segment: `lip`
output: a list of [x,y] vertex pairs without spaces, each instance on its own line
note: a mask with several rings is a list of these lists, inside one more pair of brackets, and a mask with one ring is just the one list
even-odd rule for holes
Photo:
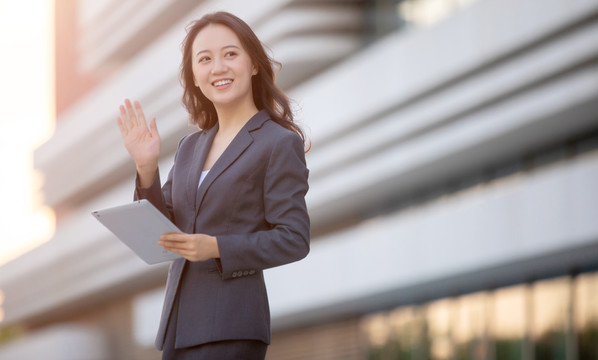
[[229,78],[224,78],[220,79],[217,79],[210,84],[218,89],[223,89],[228,87],[232,84],[234,80]]

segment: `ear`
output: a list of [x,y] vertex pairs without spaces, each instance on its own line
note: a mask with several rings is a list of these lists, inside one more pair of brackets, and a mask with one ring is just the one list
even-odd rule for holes
[[252,65],[252,76],[257,75],[258,73],[258,68],[254,65]]

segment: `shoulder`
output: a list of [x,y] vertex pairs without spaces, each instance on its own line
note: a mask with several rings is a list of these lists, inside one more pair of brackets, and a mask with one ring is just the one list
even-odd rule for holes
[[293,131],[285,128],[274,121],[270,120],[264,123],[262,129],[261,136],[258,140],[265,149],[263,150],[268,158],[268,168],[272,168],[276,169],[289,167],[296,168],[301,168],[305,167],[305,154],[303,141],[299,135]]
[[199,139],[200,139],[203,132],[204,131],[200,130],[184,136],[179,140],[176,150],[174,158],[176,162],[182,158],[185,158],[189,156],[189,154],[193,154],[194,150]]
[[303,143],[299,135],[293,131],[290,130],[275,122],[274,120],[269,119],[265,121],[260,129],[258,136],[264,141],[268,143],[274,147],[293,147],[299,145],[303,148]]
[[186,135],[181,138],[179,142],[179,146],[183,144],[193,143],[197,141],[201,135],[206,131],[204,130],[199,130],[192,133]]
[[302,142],[301,138],[298,134],[291,130],[286,128],[274,120],[266,110],[262,109],[251,118],[247,123],[246,128],[254,138],[266,144],[277,144],[283,142]]
[[177,148],[179,150],[184,149],[191,146],[194,147],[198,140],[205,134],[206,130],[199,130],[192,133],[186,135],[182,137],[179,141]]

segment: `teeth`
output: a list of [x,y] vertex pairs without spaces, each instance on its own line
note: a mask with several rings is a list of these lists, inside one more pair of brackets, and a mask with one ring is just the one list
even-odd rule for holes
[[233,82],[231,81],[233,80],[221,80],[214,82],[214,86],[220,86],[225,85]]

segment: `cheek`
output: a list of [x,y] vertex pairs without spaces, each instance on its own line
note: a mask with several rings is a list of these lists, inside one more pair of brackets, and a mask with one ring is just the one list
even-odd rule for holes
[[202,84],[202,80],[204,77],[200,68],[196,65],[195,64],[192,68],[193,74],[194,84],[197,86],[201,86]]
[[209,91],[209,87],[210,85],[206,82],[205,78],[201,76],[202,75],[195,72],[194,73],[194,83],[195,87],[199,89],[204,95],[205,96],[206,95],[206,91]]
[[256,69],[258,69],[250,62],[249,62],[245,64],[245,71],[251,76],[255,75],[257,73]]

